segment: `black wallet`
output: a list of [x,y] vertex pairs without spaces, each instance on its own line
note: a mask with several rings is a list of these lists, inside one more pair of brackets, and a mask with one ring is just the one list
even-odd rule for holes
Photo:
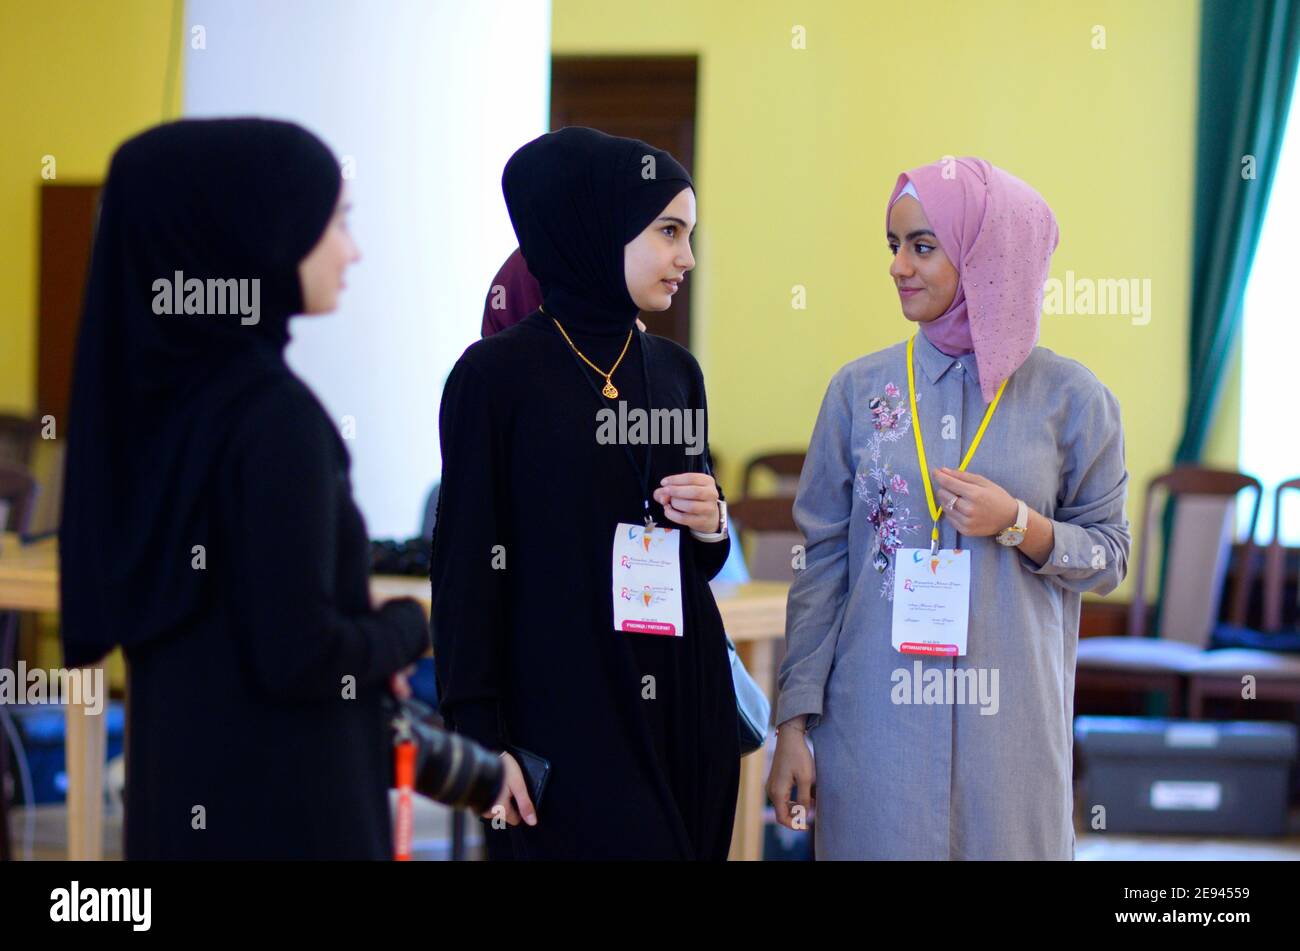
[[528,795],[540,816],[542,797],[544,793],[552,766],[548,760],[536,754],[512,745],[507,745],[506,749],[520,765]]

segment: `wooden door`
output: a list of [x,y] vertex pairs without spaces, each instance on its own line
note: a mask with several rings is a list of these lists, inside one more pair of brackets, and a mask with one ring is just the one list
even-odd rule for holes
[[[697,58],[692,56],[556,56],[552,58],[551,130],[569,126],[587,126],[615,135],[637,138],[669,152],[694,176]],[[688,276],[667,311],[640,315],[649,331],[690,347],[690,318],[691,280]]]
[[38,343],[37,416],[48,414],[55,416],[58,434],[61,438],[67,431],[73,360],[89,263],[100,184],[44,184],[40,192],[40,249]]

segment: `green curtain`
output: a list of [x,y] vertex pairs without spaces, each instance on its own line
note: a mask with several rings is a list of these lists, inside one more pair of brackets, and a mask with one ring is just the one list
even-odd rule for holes
[[[1263,222],[1283,140],[1300,55],[1300,0],[1202,0],[1193,265],[1188,361],[1188,393],[1175,463],[1199,463],[1222,391],[1225,366],[1240,326],[1246,285]],[[1162,592],[1175,507],[1172,503],[1164,511],[1160,578]],[[1159,599],[1151,635],[1161,633]]]
[[[1222,387],[1225,365],[1240,324],[1244,294],[1279,157],[1300,51],[1300,0],[1202,0],[1197,147],[1195,225],[1190,324],[1188,396],[1175,462],[1199,462]],[[1254,178],[1243,177],[1246,156],[1254,156]]]

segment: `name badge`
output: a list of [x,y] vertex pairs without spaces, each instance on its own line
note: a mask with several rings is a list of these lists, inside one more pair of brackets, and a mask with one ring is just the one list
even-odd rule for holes
[[615,532],[613,544],[612,586],[614,627],[619,631],[671,636],[684,636],[681,589],[680,546],[681,532],[673,528],[619,523]]
[[970,549],[941,549],[932,555],[929,549],[903,548],[896,551],[892,627],[892,645],[899,653],[944,656],[962,656],[966,654],[968,625],[970,581]]

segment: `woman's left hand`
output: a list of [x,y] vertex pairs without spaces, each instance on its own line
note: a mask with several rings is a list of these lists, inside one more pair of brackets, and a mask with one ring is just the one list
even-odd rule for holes
[[943,516],[962,536],[979,537],[993,535],[1014,524],[1018,509],[1016,500],[999,485],[980,475],[946,468],[935,470],[936,503],[943,505]]
[[704,534],[718,532],[720,525],[719,495],[714,477],[705,473],[683,473],[665,477],[653,494],[654,499],[663,506],[667,518],[679,524]]

